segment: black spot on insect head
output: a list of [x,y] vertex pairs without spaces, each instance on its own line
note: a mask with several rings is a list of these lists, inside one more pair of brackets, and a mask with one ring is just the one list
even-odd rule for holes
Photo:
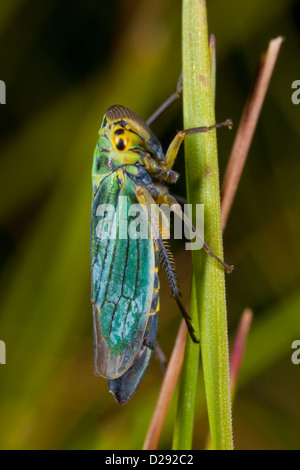
[[116,136],[123,135],[124,133],[124,129],[122,128],[120,128],[116,130],[115,133]]
[[121,138],[117,140],[116,144],[116,148],[121,151],[125,149],[126,145],[126,142],[122,139]]

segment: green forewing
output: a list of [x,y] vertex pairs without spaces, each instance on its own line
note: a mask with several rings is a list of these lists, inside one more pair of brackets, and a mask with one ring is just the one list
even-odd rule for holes
[[[136,183],[124,172],[123,182],[119,181],[116,171],[103,179],[95,193],[92,206],[91,233],[92,267],[92,295],[94,319],[95,361],[95,374],[110,378],[115,378],[125,373],[131,365],[141,347],[151,306],[153,290],[155,259],[154,245],[148,228],[148,238],[130,238],[120,239],[125,235],[120,233],[121,219],[131,221],[128,212],[131,205],[139,203],[135,193]],[[108,204],[115,208],[115,233],[113,223],[107,224],[108,217],[99,216],[99,204]],[[104,238],[110,228],[115,237]]]

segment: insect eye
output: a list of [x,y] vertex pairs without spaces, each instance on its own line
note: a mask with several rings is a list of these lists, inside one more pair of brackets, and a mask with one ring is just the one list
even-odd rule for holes
[[120,138],[116,140],[116,148],[121,151],[123,151],[126,147],[127,141],[122,138]]
[[130,139],[128,139],[128,136],[126,131],[122,128],[119,128],[115,130],[114,135],[114,142],[113,142],[116,149],[120,151],[124,151],[124,150],[128,149],[128,148],[130,144]]

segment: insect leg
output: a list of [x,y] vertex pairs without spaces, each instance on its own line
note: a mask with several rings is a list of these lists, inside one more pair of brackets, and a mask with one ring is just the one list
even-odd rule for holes
[[166,371],[167,359],[163,351],[157,342],[155,348],[155,353],[158,360],[160,364],[161,369],[163,374],[165,374]]
[[[232,127],[233,124],[231,120],[227,120],[224,122],[215,124],[211,126],[197,127],[179,131],[174,138],[170,144],[167,151],[166,156],[166,160],[165,164],[167,170],[171,170],[173,166],[181,144],[183,141],[186,135],[208,132],[211,130],[222,127]],[[166,171],[166,181],[168,181],[168,174]]]
[[173,192],[172,191],[172,195],[175,199],[177,203],[178,202],[181,205],[187,204],[188,203],[187,198]]
[[185,215],[176,199],[168,193],[168,188],[163,185],[156,184],[148,187],[149,192],[157,204],[167,204],[173,211],[186,225],[195,235],[201,243],[205,252],[217,260],[224,268],[229,274],[234,268],[232,265],[229,265],[219,258],[210,248],[205,241],[201,235],[193,225],[189,218]]
[[167,108],[174,102],[179,98],[182,92],[182,72],[177,83],[176,91],[150,116],[146,122],[149,127]]
[[200,342],[195,336],[193,327],[190,321],[191,319],[181,301],[181,294],[177,283],[177,279],[175,269],[175,263],[172,255],[163,240],[161,234],[164,230],[160,223],[159,217],[162,216],[162,225],[164,222],[164,216],[146,188],[138,186],[136,190],[136,194],[139,201],[143,206],[149,208],[150,212],[151,234],[157,250],[160,256],[161,261],[165,268],[169,281],[172,293],[172,296],[175,300],[186,323],[189,332],[193,342],[198,343]]
[[169,281],[171,287],[172,295],[176,302],[185,321],[190,335],[194,343],[199,343],[199,340],[195,336],[193,327],[190,321],[191,319],[181,301],[181,294],[177,283],[177,279],[175,269],[175,265],[172,254],[170,252],[166,247],[160,235],[157,235],[157,239],[155,241],[156,245],[158,248],[161,259],[166,271]]

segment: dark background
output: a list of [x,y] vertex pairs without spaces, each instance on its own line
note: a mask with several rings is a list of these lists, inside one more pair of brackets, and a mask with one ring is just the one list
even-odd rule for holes
[[[181,69],[181,2],[177,0],[48,0],[12,0],[0,6],[0,79],[6,82],[8,103],[0,107],[0,170],[1,180],[0,227],[0,339],[6,342],[8,364],[0,366],[0,448],[47,448],[138,449],[142,445],[162,380],[159,364],[154,357],[140,389],[127,407],[119,407],[108,392],[106,380],[93,376],[92,312],[90,302],[89,231],[92,155],[103,113],[111,104],[119,103],[129,107],[146,119],[175,88]],[[300,79],[300,2],[295,0],[212,1],[208,8],[209,31],[216,35],[217,61],[216,115],[218,121],[230,118],[236,123],[232,132],[221,131],[218,135],[221,180],[223,175],[246,98],[250,88],[260,54],[267,49],[269,40],[280,35],[285,37],[224,236],[225,259],[237,268],[227,279],[229,338],[233,338],[242,311],[247,307],[253,308],[254,317],[233,409],[234,440],[236,448],[259,449],[300,449],[300,367],[291,363],[292,341],[300,338],[300,203],[299,107],[291,103],[292,81]],[[180,320],[165,277],[162,272],[159,341],[167,356],[171,352]],[[180,100],[152,126],[165,148],[182,124]],[[204,448],[208,427],[202,392],[201,373],[195,429],[194,448]],[[190,263],[181,243],[173,244],[183,296],[188,300]],[[159,448],[170,449],[177,400],[174,397]],[[175,193],[185,195],[184,165],[182,152],[175,166],[181,174]]]

